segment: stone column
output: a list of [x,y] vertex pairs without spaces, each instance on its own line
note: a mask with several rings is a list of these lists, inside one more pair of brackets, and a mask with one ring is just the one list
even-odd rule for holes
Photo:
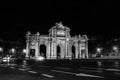
[[53,58],[56,59],[57,58],[56,53],[56,43],[53,43]]
[[81,58],[81,43],[79,43],[79,58]]
[[29,58],[30,52],[30,34],[31,34],[29,30],[26,34],[26,36],[25,36],[27,40],[26,41],[26,53],[25,57],[28,58]]
[[72,57],[71,45],[69,43],[68,46],[68,56],[70,60]]
[[86,39],[86,57],[89,58],[88,53],[88,41]]
[[50,42],[48,42],[46,47],[47,47],[46,51],[47,49],[46,58],[49,59],[50,59]]
[[54,49],[53,44],[53,40],[51,43],[51,59],[53,59],[53,47]]
[[64,58],[64,54],[63,45],[61,46],[60,44],[60,58],[63,59]]
[[35,51],[35,57],[38,57],[39,55],[39,47],[38,42],[36,42]]
[[68,44],[66,40],[65,43],[65,58],[68,58]]
[[52,47],[51,49],[52,45],[51,47],[52,44],[52,41],[48,42],[50,43],[50,58],[51,60],[51,55],[52,55],[51,51]]
[[61,59],[64,59],[65,49],[66,48],[62,45],[60,45],[61,51],[60,50],[60,55]]
[[30,57],[29,56],[30,48],[29,40],[27,40],[26,43],[26,58]]
[[75,58],[78,59],[78,45],[79,44],[75,43]]
[[40,49],[41,41],[38,46],[39,46],[39,56],[41,56]]

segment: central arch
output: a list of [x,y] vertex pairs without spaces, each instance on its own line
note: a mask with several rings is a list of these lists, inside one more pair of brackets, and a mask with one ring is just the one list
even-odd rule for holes
[[46,45],[45,44],[41,44],[40,47],[40,55],[44,57],[45,59],[46,57]]
[[75,58],[75,46],[73,44],[72,49],[72,58]]
[[57,45],[57,59],[61,58],[60,57],[61,50],[59,45]]

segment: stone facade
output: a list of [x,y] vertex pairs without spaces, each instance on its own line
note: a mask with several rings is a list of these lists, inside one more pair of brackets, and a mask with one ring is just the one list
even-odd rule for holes
[[41,56],[45,57],[47,59],[75,59],[88,58],[88,39],[86,35],[82,35],[82,36],[80,35],[72,37],[71,37],[70,33],[70,29],[66,26],[63,26],[62,22],[58,23],[56,23],[55,26],[52,27],[49,31],[49,35],[42,35],[38,32],[35,34],[31,34],[29,31],[26,35],[27,40],[26,41],[26,58],[30,58],[33,57],[35,58]]

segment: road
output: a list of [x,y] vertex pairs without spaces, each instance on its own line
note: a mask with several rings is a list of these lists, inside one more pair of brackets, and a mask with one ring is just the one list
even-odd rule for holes
[[119,66],[115,67],[103,68],[93,67],[95,68],[91,67],[92,68],[84,66],[80,67],[78,68],[80,69],[74,69],[66,67],[53,67],[42,65],[35,66],[31,65],[26,65],[28,66],[24,65],[10,64],[9,65],[7,64],[1,64],[0,67],[0,80],[111,80],[109,79],[119,80],[120,78],[120,68]]

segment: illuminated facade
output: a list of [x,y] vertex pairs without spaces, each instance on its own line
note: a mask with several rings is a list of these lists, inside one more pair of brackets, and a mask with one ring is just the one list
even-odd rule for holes
[[26,58],[30,58],[34,57],[35,58],[41,56],[45,57],[47,59],[75,59],[88,58],[88,40],[86,35],[82,35],[71,37],[70,33],[70,29],[66,26],[62,26],[64,25],[60,22],[61,23],[56,23],[55,26],[52,27],[49,31],[49,35],[42,35],[38,32],[35,34],[31,34],[29,31],[26,35],[27,40],[26,41]]

